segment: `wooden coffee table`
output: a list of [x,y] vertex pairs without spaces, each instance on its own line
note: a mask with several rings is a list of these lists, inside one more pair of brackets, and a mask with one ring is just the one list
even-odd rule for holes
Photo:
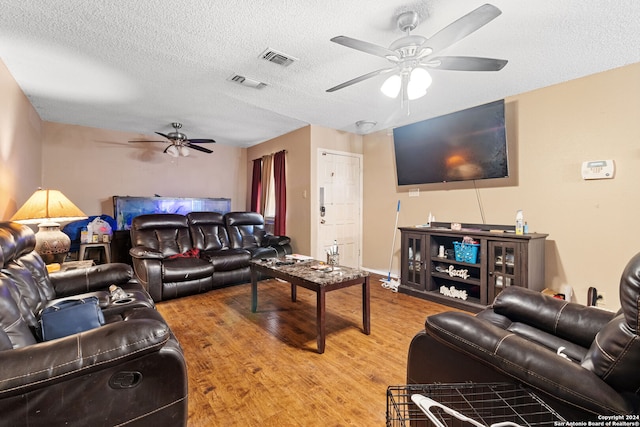
[[370,294],[369,273],[365,271],[341,266],[332,271],[315,269],[323,263],[313,260],[296,262],[292,264],[284,264],[291,261],[281,258],[264,261],[258,260],[251,260],[251,311],[255,313],[257,309],[257,296],[258,274],[281,279],[291,284],[291,301],[296,302],[296,287],[300,286],[313,291],[317,293],[317,343],[318,353],[324,353],[326,336],[325,299],[326,292],[345,288],[362,284],[363,323],[363,333],[370,335]]

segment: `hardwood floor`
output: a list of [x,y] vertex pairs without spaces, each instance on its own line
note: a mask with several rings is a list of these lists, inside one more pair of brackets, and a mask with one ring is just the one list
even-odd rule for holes
[[371,336],[362,333],[362,311],[361,286],[326,293],[327,336],[325,354],[318,354],[316,344],[315,293],[299,287],[295,304],[290,300],[290,284],[272,280],[260,282],[258,286],[258,312],[251,313],[250,283],[159,303],[157,308],[165,318],[183,347],[188,366],[189,384],[189,427],[234,426],[385,426],[387,386],[405,383],[407,350],[412,337],[423,328],[426,316],[451,308],[381,288],[380,276],[373,276],[371,283]]

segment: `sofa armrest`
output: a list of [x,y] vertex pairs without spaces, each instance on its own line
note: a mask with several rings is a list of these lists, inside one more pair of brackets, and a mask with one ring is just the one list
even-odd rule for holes
[[505,373],[517,380],[594,414],[609,414],[632,413],[633,407],[621,395],[594,373],[542,346],[476,317],[460,312],[446,312],[428,317],[426,323],[427,333],[439,341],[487,364],[497,370]]
[[287,236],[278,236],[267,234],[266,234],[262,240],[262,245],[263,247],[274,246],[283,246],[289,244],[290,244],[291,239]]
[[163,283],[162,281],[163,259],[149,258],[140,258],[132,257],[132,262],[135,275],[139,282],[150,295],[154,302],[162,301],[163,297]]
[[112,284],[121,285],[125,284],[131,280],[133,276],[133,271],[130,265],[122,263],[109,263],[87,268],[56,272],[50,274],[49,276],[56,293],[56,297],[61,297],[107,289]]
[[[580,345],[584,347],[589,348],[597,333],[611,320],[615,317],[615,313],[610,312],[594,307],[589,307],[579,304],[557,299],[526,288],[514,286],[507,288],[496,297],[492,306],[495,313],[502,315],[515,322],[521,322]],[[575,325],[580,325],[579,329]]]
[[171,333],[169,328],[153,309],[140,308],[131,310],[131,314],[122,321],[109,324],[84,332],[59,339],[36,344],[25,347],[0,352],[0,364],[3,368],[0,372],[0,398],[26,393],[34,389],[45,387],[51,382],[58,382],[86,374],[112,364],[139,357],[144,354],[156,351],[170,339]]
[[144,259],[156,259],[161,260],[165,258],[164,254],[161,252],[152,248],[141,246],[137,246],[130,249],[129,253],[133,258]]

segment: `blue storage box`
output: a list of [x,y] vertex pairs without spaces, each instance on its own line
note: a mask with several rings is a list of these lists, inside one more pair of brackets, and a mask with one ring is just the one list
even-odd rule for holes
[[459,242],[453,242],[454,246],[455,253],[455,257],[456,261],[469,263],[473,264],[477,263],[478,259],[478,252],[480,244],[475,244]]

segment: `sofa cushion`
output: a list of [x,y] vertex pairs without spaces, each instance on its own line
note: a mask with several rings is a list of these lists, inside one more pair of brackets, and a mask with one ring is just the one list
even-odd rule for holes
[[244,249],[223,249],[225,250],[213,251],[205,251],[201,253],[201,257],[208,260],[213,266],[215,272],[235,270],[249,266],[249,262],[251,259],[251,253]]
[[638,334],[638,304],[640,304],[640,252],[630,260],[622,274],[620,285],[620,296],[622,313],[618,315],[599,331],[587,354],[581,363],[583,367],[593,372],[615,388],[622,391],[637,392],[637,386],[640,382],[640,370],[636,368],[640,365],[640,338]]
[[[562,300],[556,299],[533,290],[516,286],[511,286],[500,292],[494,301],[492,308],[498,314],[504,316],[513,322],[520,322],[580,345],[586,349],[590,346],[599,330],[613,318],[613,314],[606,311]],[[575,327],[580,324],[580,328]]]
[[0,329],[3,333],[0,333],[0,350],[23,347],[37,343],[31,330],[23,318],[20,310],[16,302],[13,298],[13,294],[17,295],[15,291],[11,293],[11,287],[16,285],[6,275],[0,274]]
[[2,232],[0,232],[0,245],[4,254],[4,259],[7,263],[10,259],[15,259],[32,251],[35,247],[35,235],[31,229],[31,228],[15,222],[2,222],[0,225],[2,228]]
[[614,388],[621,391],[637,392],[637,385],[640,381],[640,370],[636,367],[640,366],[640,338],[630,329],[622,314],[614,319],[599,332],[581,364],[585,368],[593,372]]
[[7,265],[1,272],[10,278],[18,289],[24,300],[33,314],[36,315],[43,309],[47,301],[47,300],[42,294],[34,278],[29,270],[21,266],[14,261]]
[[132,221],[131,231],[132,241],[132,247],[142,246],[160,251],[166,257],[177,254],[183,253],[192,248],[191,239],[186,216],[177,214],[148,214],[135,217]]
[[56,292],[50,280],[49,274],[46,268],[46,264],[37,252],[32,251],[27,254],[22,256],[17,260],[17,264],[28,270],[32,276],[40,294],[42,299],[47,300],[56,297]]
[[268,235],[265,235],[262,241],[262,246],[282,246],[289,245],[291,241],[290,237],[286,236],[277,236],[266,234]]
[[183,257],[181,258],[165,259],[163,263],[163,280],[168,282],[185,281],[211,277],[214,271],[213,265],[205,259],[189,257]]
[[278,253],[276,249],[272,247],[249,247],[245,249],[251,253],[251,257],[255,259],[269,258],[273,258],[278,257]]
[[192,212],[187,215],[192,240],[194,247],[204,251],[215,251],[225,249],[230,247],[229,239],[226,228],[223,214],[215,212]]
[[491,309],[485,309],[477,314],[476,317],[487,321],[507,331],[514,333],[519,336],[541,345],[557,353],[561,348],[561,352],[572,360],[579,362],[583,359],[587,352],[587,348],[574,343],[542,330],[521,322],[513,322],[504,316],[497,314]]
[[264,227],[264,220],[261,214],[253,212],[231,212],[224,215],[231,246],[234,248],[252,248],[262,246],[262,240],[266,234]]
[[172,255],[168,257],[169,259],[182,258],[190,258],[188,257],[194,258],[198,258],[200,250],[196,248],[193,248],[183,253]]

